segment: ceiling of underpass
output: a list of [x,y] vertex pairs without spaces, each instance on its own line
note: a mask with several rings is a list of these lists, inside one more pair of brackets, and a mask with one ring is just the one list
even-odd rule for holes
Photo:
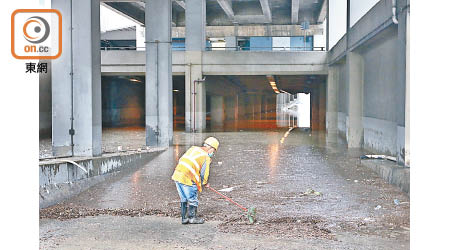
[[[224,88],[232,86],[236,92],[244,92],[250,94],[266,94],[275,93],[270,84],[268,76],[264,75],[241,75],[237,76],[206,76],[206,84],[213,84],[220,87],[216,89],[211,86],[206,88],[211,92],[217,91],[217,95],[222,95]],[[292,94],[299,93],[310,93],[315,88],[326,81],[326,76],[322,75],[277,75],[273,76],[275,80],[277,88],[281,91],[285,91]]]
[[[310,93],[313,89],[326,82],[326,76],[322,75],[276,75],[272,76],[260,75],[224,75],[220,76],[216,75],[208,75],[206,78],[207,92],[214,93],[218,95],[232,95],[237,93],[260,94],[269,94],[274,93],[269,81],[270,77],[274,78],[278,89],[292,94],[299,93]],[[185,76],[173,76],[173,89],[178,92],[184,92],[185,86]],[[118,76],[116,77],[126,79],[137,84],[145,84],[145,76]]]
[[[322,23],[326,9],[326,0],[206,0],[206,18],[208,26],[218,26],[258,24],[298,24],[304,21],[308,21],[312,24]],[[141,24],[145,24],[145,3],[141,0],[120,2],[120,1],[106,1],[103,4],[121,14],[133,19]],[[185,12],[186,4],[184,0],[172,0],[172,26],[185,26]]]

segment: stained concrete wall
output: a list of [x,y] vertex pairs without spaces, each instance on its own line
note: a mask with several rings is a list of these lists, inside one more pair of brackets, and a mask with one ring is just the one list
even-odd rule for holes
[[[117,173],[131,170],[141,166],[147,163],[166,148],[153,148],[155,149],[138,152],[133,152],[117,153],[106,155],[99,157],[70,158],[75,164],[66,161],[66,159],[57,159],[45,161],[39,163],[39,205],[41,209],[58,203],[64,200],[74,196],[82,192],[92,186],[105,180],[112,175]],[[77,164],[83,168],[75,166]]]
[[405,96],[406,90],[405,85],[406,72],[405,68],[406,52],[406,27],[405,8],[406,1],[398,1],[401,10],[398,14],[399,24],[394,24],[391,19],[391,1],[382,0],[354,25],[350,31],[328,54],[328,60],[329,64],[338,68],[339,75],[338,86],[338,130],[341,136],[346,136],[345,132],[348,127],[349,95],[348,76],[346,70],[347,56],[350,51],[361,55],[364,67],[363,78],[363,115],[362,119],[364,134],[363,145],[365,149],[378,153],[397,156],[401,165],[404,152],[405,136]]
[[364,76],[364,103],[363,116],[364,138],[364,146],[369,149],[385,154],[397,156],[397,121],[399,116],[404,116],[404,111],[399,114],[398,109],[399,105],[404,107],[404,95],[405,91],[404,87],[399,89],[399,85],[404,85],[397,78],[398,73],[397,46],[397,26],[392,26],[378,35],[377,39],[361,49],[361,54],[364,60],[365,67]]
[[343,63],[335,64],[338,68],[338,123],[338,133],[341,135],[345,136],[346,132],[347,125],[348,103],[348,90],[346,70],[345,62]]
[[51,137],[52,121],[52,112],[51,89],[51,61],[47,60],[42,60],[41,63],[47,63],[47,73],[43,73],[39,75],[39,134],[40,138],[47,138]]

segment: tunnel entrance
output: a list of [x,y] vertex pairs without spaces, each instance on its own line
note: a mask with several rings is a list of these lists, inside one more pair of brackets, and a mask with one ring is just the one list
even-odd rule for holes
[[[325,130],[326,98],[326,77],[321,75],[260,75],[244,76],[240,75],[224,76],[215,76],[209,75],[205,77],[206,95],[206,130],[211,131],[269,130],[285,127],[302,127],[314,130]],[[102,122],[103,128],[124,128],[128,127],[145,128],[145,76],[139,75],[128,75],[126,76],[102,76]],[[173,79],[173,119],[175,131],[185,131],[185,77],[175,75]]]
[[206,76],[206,82],[207,106],[206,111],[207,129],[213,131],[267,130],[288,127],[298,127],[309,128],[313,130],[325,130],[326,100],[326,77],[322,75],[255,75],[249,76],[236,75],[232,76]]

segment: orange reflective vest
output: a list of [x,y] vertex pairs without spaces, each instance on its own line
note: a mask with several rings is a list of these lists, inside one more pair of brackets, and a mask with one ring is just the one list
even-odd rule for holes
[[[199,191],[202,192],[202,184],[206,184],[209,176],[209,167],[211,159],[205,151],[199,147],[193,146],[187,150],[184,155],[180,158],[178,163],[172,176],[172,180],[179,182],[183,184],[191,186],[195,183]],[[203,183],[201,179],[201,169],[204,163],[206,162]]]

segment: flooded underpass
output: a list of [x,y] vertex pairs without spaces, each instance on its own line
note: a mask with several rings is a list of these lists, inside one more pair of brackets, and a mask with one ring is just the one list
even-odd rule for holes
[[[40,244],[42,249],[57,248],[77,249],[91,247],[130,249],[170,249],[177,248],[200,249],[351,249],[409,249],[409,198],[396,187],[388,184],[369,169],[359,166],[359,156],[366,153],[360,150],[349,150],[340,139],[327,137],[325,132],[296,129],[288,130],[194,133],[174,132],[174,145],[144,166],[131,173],[120,173],[67,201],[40,211]],[[209,181],[210,186],[218,190],[225,189],[225,194],[244,206],[256,208],[256,224],[249,224],[244,211],[206,189],[200,195],[199,215],[207,220],[204,225],[180,225],[179,198],[174,183],[170,178],[179,157],[192,145],[200,145],[207,136],[215,136],[221,142],[220,147],[213,159]]]

